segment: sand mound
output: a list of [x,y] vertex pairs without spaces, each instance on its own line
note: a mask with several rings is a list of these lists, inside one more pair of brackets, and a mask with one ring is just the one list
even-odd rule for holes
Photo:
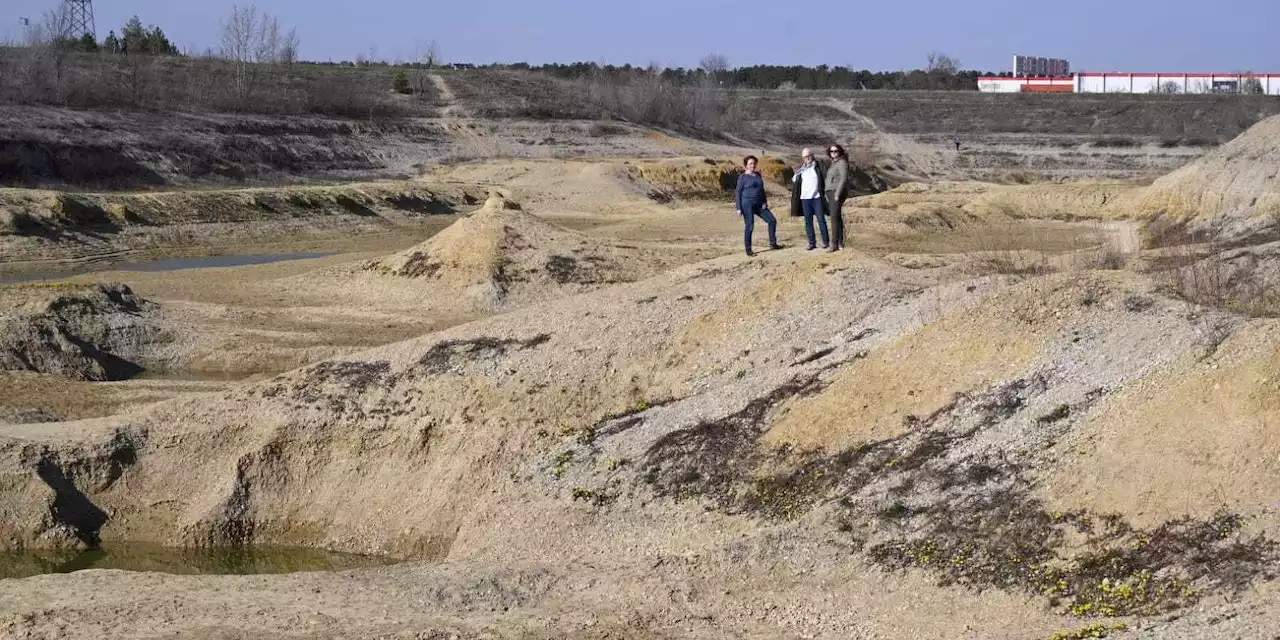
[[556,226],[522,210],[518,204],[493,193],[480,210],[457,222],[436,236],[408,250],[366,264],[364,270],[384,275],[425,281],[480,308],[493,309],[609,283],[628,281],[654,273],[664,262],[632,246],[618,247],[600,242],[573,231]]
[[139,372],[148,345],[160,335],[160,329],[146,317],[157,306],[133,294],[127,286],[118,284],[81,286],[56,284],[49,285],[21,285],[0,289],[0,369],[54,374],[88,380],[114,380],[126,378]]
[[1237,138],[1190,164],[1159,179],[1135,197],[1125,202],[1122,209],[1127,215],[1152,220],[1154,224],[1182,227],[1187,231],[1222,240],[1239,240],[1252,236],[1273,234],[1280,223],[1280,145],[1280,116],[1273,116],[1255,125]]

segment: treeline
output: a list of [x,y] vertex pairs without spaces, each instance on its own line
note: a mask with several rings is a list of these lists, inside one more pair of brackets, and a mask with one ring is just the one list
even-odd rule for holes
[[[521,71],[544,74],[566,80],[589,80],[603,78],[614,80],[640,79],[657,76],[668,82],[685,86],[697,86],[712,80],[717,86],[757,90],[951,90],[978,91],[978,78],[982,76],[1011,77],[1011,72],[993,72],[974,70],[919,69],[904,71],[887,71],[855,70],[845,67],[820,65],[815,67],[764,65],[709,71],[701,69],[644,67],[629,65],[601,65],[596,63],[580,62],[571,64],[557,63],[534,65],[526,63],[458,64],[433,65],[446,68]],[[322,66],[359,67],[380,67],[414,69],[432,68],[431,64],[417,61],[402,62],[358,60],[330,62],[310,61],[301,63]]]
[[745,89],[840,90],[856,89],[879,90],[978,90],[977,77],[989,75],[1012,75],[1008,72],[997,73],[974,70],[920,69],[905,71],[885,71],[855,70],[845,67],[820,65],[815,67],[763,65],[717,70],[674,68],[657,69],[628,65],[617,66],[588,63],[534,65],[517,63],[508,65],[487,65],[486,68],[503,68],[544,73],[560,78],[574,80],[598,77],[622,78],[659,74],[663,79],[680,84],[697,85],[712,79],[719,85]]
[[[50,44],[63,49],[85,53],[97,53],[147,55],[179,55],[179,50],[167,37],[159,26],[144,27],[139,17],[135,15],[122,27],[120,37],[113,29],[100,44],[91,33],[77,36],[66,34],[65,30],[53,25],[46,28],[59,30],[48,38]],[[30,44],[40,44],[37,39]]]
[[70,53],[94,53],[160,55],[178,56],[179,51],[159,26],[153,25],[145,28],[139,17],[135,15],[122,26],[119,37],[113,29],[101,43],[90,33],[81,33],[75,30],[68,8],[63,4],[57,9],[46,12],[43,20],[27,27],[22,45],[30,48],[47,47]]

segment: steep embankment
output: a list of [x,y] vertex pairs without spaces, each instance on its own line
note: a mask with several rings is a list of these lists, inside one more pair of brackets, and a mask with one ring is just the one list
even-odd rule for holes
[[1129,215],[1151,221],[1150,240],[1157,244],[1166,244],[1192,233],[1202,239],[1236,242],[1261,237],[1274,238],[1280,230],[1280,116],[1274,116],[1257,124],[1238,137],[1194,162],[1161,178],[1125,204],[1124,209]]
[[416,182],[376,182],[344,185],[132,193],[70,193],[40,190],[0,189],[0,263],[63,260],[156,252],[224,248],[286,240],[333,237],[360,232],[377,232],[412,226],[429,217],[468,209],[477,200],[464,187],[435,187]]
[[0,105],[0,187],[100,190],[252,186],[305,183],[313,181],[399,179],[415,175],[422,166],[497,157],[540,158],[583,156],[602,157],[669,156],[688,142],[655,134],[643,128],[615,123],[603,125],[588,120],[502,119],[354,118],[197,113],[182,111],[112,111]]
[[444,152],[449,137],[441,127],[419,121],[362,121],[337,118],[254,116],[160,112],[121,112],[0,106],[0,185],[27,187],[73,187],[93,189],[133,189],[159,186],[236,185],[304,179],[367,178],[411,171],[409,157]]

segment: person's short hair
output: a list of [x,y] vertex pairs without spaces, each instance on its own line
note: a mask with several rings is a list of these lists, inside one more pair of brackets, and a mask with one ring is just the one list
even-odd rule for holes
[[743,160],[744,167],[748,162],[753,161],[759,162],[758,158],[753,155],[747,155]]

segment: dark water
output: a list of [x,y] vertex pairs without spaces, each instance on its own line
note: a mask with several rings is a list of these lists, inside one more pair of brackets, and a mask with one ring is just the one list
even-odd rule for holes
[[114,569],[143,572],[157,572],[175,574],[276,574],[309,571],[332,571],[368,567],[384,566],[394,563],[390,559],[329,552],[305,548],[269,547],[209,549],[199,550],[174,548],[142,543],[104,544],[102,549],[90,551],[48,551],[0,552],[0,579],[20,578],[53,573],[66,573],[88,569]]
[[335,252],[293,252],[289,253],[230,255],[173,258],[134,263],[114,264],[96,264],[79,269],[59,270],[5,275],[0,273],[0,284],[9,284],[75,276],[93,272],[110,270],[151,272],[222,267],[256,265],[287,261],[319,258],[335,255]]
[[178,258],[167,259],[109,267],[113,270],[134,271],[168,271],[172,270],[255,265],[294,260],[321,258],[335,254],[332,252],[296,252],[290,253],[237,255]]

